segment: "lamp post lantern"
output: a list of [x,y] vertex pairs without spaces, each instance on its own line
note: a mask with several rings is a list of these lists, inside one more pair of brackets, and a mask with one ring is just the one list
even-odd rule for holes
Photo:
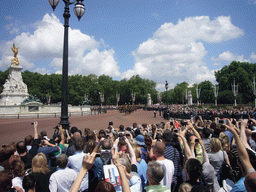
[[168,105],[167,96],[168,84],[167,79],[165,84],[166,94],[166,98],[167,108],[168,110]]
[[[84,5],[82,4],[83,0],[75,0],[72,2],[69,0],[62,0],[65,4],[64,13],[63,15],[64,19],[64,37],[63,54],[63,58],[62,77],[62,93],[61,112],[61,120],[59,124],[61,124],[65,130],[69,128],[68,113],[68,37],[69,21],[70,13],[69,9],[69,5],[76,3],[74,8],[74,12],[78,19],[79,21],[83,15],[85,11]],[[53,9],[54,11],[60,0],[49,0],[49,2]]]

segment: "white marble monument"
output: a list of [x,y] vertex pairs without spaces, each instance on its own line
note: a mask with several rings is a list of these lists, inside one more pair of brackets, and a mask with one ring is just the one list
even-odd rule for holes
[[0,95],[0,105],[20,105],[24,99],[25,99],[29,96],[27,88],[27,86],[23,81],[21,73],[22,68],[19,64],[19,61],[17,57],[18,52],[18,48],[15,47],[15,44],[13,44],[12,49],[14,58],[12,59],[12,63],[8,69],[9,69],[9,75],[4,85],[3,91]]

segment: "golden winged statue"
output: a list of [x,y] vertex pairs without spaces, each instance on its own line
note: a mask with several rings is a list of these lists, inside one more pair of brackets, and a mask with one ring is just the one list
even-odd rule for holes
[[13,47],[12,45],[11,49],[13,52],[13,56],[14,58],[10,60],[12,60],[12,64],[17,65],[19,65],[19,61],[17,57],[18,53],[18,49],[20,48],[15,47],[15,43],[13,43]]

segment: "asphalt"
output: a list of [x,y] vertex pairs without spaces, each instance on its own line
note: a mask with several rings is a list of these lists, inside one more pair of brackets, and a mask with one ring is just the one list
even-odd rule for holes
[[[109,110],[106,114],[102,114],[82,116],[71,117],[69,118],[70,126],[75,126],[79,128],[83,133],[85,128],[89,128],[92,130],[96,130],[98,131],[102,129],[107,129],[109,121],[113,121],[115,128],[122,124],[126,127],[131,126],[135,121],[139,125],[144,124],[142,123],[153,124],[162,122],[168,122],[157,114],[156,118],[154,118],[154,111],[148,111],[138,110],[134,112],[129,115],[125,115],[124,113],[120,113],[116,110]],[[32,124],[31,126],[31,122],[38,121],[38,132],[46,131],[49,137],[53,137],[52,136],[54,132],[53,126],[54,128],[60,122],[60,118],[38,118],[40,119],[32,118],[28,118],[24,119],[0,119],[0,149],[3,144],[8,144],[12,142],[16,142],[24,140],[25,136],[30,135],[34,135],[34,129]]]

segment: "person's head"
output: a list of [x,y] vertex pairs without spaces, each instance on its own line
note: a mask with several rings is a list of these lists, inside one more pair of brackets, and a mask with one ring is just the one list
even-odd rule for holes
[[71,131],[70,129],[72,136],[76,131],[77,133],[78,128],[73,126],[72,128],[71,126]]
[[10,169],[14,177],[21,177],[25,176],[25,165],[24,163],[18,155],[12,155],[9,160],[9,163]]
[[256,172],[254,172],[256,171],[252,172],[246,175],[244,183],[246,188],[247,192],[251,192],[255,191],[256,187]]
[[99,141],[101,138],[106,138],[106,134],[105,129],[104,131],[103,129],[99,131],[98,137]]
[[32,144],[34,140],[34,139],[32,135],[29,135],[25,137],[24,141],[26,145],[32,145]]
[[217,138],[211,138],[210,143],[211,152],[215,153],[221,150],[222,150],[222,146],[220,140]]
[[202,137],[205,138],[210,138],[208,137],[212,134],[211,133],[210,129],[206,128],[203,128],[202,131]]
[[144,135],[145,141],[146,146],[151,146],[152,144],[152,140],[150,136],[148,135]]
[[93,131],[89,131],[87,135],[87,140],[92,140],[96,141],[96,136],[94,132]]
[[50,172],[50,168],[49,170],[47,163],[47,158],[44,153],[38,153],[32,160],[32,172],[37,173],[41,173],[45,174],[49,172]]
[[124,125],[120,125],[119,128],[120,133],[121,132],[122,132],[126,131],[124,129]]
[[90,130],[89,128],[85,128],[84,131],[84,135],[87,136],[87,135]]
[[127,144],[125,141],[124,137],[120,137],[119,139],[118,146],[120,150],[126,153],[128,149]]
[[160,183],[160,182],[163,178],[165,174],[165,171],[163,165],[159,163],[156,161],[152,161],[148,163],[146,174],[148,182],[149,182],[149,185],[155,185]]
[[164,154],[166,147],[164,143],[160,141],[156,141],[156,142],[153,147],[155,148],[153,148],[154,150],[153,151],[155,155],[159,157],[164,155]]
[[222,149],[227,152],[231,151],[230,150],[229,136],[227,134],[223,132],[221,132],[219,136],[219,140],[221,141]]
[[81,138],[77,138],[76,137],[74,146],[76,150],[77,151],[83,151],[85,144],[84,139],[80,137]]
[[185,164],[185,171],[187,178],[187,180],[196,181],[199,179],[202,174],[202,166],[199,160],[195,159],[196,158],[191,158],[190,160],[189,158]]
[[107,139],[104,139],[102,145],[102,149],[107,150],[107,149],[111,149],[112,148],[112,144],[111,140]]
[[58,167],[62,169],[66,168],[68,162],[68,158],[66,154],[59,154],[61,155],[57,156],[56,161]]
[[21,141],[17,143],[16,146],[17,151],[19,154],[23,154],[23,153],[27,152],[27,148],[25,142],[23,141]]
[[7,145],[2,149],[1,154],[5,160],[9,159],[14,153],[16,149],[15,148],[13,145],[7,144],[9,145]]
[[141,149],[140,147],[135,147],[134,150],[136,158],[137,161],[140,162],[141,162],[142,158]]
[[87,143],[86,146],[85,153],[92,153],[92,152],[96,145],[96,142],[95,141],[90,139]]
[[5,170],[4,171],[0,171],[0,192],[9,192],[10,188],[11,190],[12,184],[12,180],[13,178],[11,173]]
[[81,137],[80,131],[79,133],[78,131],[74,133],[73,136],[74,139],[78,138],[82,138]]
[[137,123],[133,123],[133,128],[137,128]]
[[102,191],[107,192],[116,192],[116,190],[114,186],[110,183],[106,181],[100,181],[97,186],[95,190],[95,192],[104,192]]
[[162,138],[164,143],[171,143],[172,141],[172,132],[168,129],[165,131],[164,132]]
[[40,134],[41,138],[45,138],[43,137],[47,136],[47,132],[46,131],[42,131]]
[[119,158],[120,162],[125,168],[128,174],[129,173],[131,172],[131,164],[127,158],[120,158],[120,160]]
[[29,175],[28,175],[24,177],[22,181],[22,185],[24,190],[26,191],[24,192],[35,192],[36,182],[33,176]]
[[190,192],[192,189],[192,185],[191,185],[188,183],[185,182],[181,184],[178,190],[178,192]]
[[138,146],[145,146],[145,137],[142,135],[137,135],[135,139],[136,142]]

